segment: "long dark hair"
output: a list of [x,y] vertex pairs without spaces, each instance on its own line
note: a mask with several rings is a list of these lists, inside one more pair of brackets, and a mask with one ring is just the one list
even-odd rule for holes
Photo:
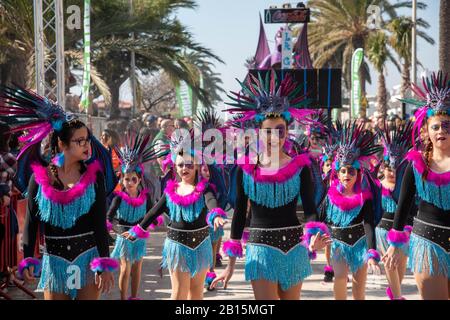
[[[79,120],[71,120],[73,121],[63,123],[61,130],[57,131],[54,131],[51,137],[50,144],[51,158],[53,159],[56,155],[56,154],[60,152],[58,145],[58,139],[65,145],[69,145],[75,131],[82,128],[87,128],[83,122]],[[60,179],[58,175],[58,171],[56,165],[50,162],[49,167],[52,174],[59,187],[64,188],[64,185]]]

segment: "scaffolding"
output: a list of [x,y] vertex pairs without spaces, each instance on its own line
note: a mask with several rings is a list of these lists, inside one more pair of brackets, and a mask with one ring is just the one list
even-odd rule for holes
[[36,81],[36,87],[37,93],[56,101],[60,105],[65,109],[65,76],[64,53],[64,28],[63,5],[63,0],[33,0],[34,16],[35,49]]

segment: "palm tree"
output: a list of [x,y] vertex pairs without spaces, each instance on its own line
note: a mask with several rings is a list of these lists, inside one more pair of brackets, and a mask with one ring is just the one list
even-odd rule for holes
[[441,70],[445,73],[450,74],[450,59],[449,55],[450,49],[450,42],[449,38],[450,32],[450,2],[447,0],[440,0],[439,28],[439,65]]
[[[402,98],[406,98],[410,87],[410,71],[412,60],[411,54],[412,46],[412,33],[413,23],[411,18],[402,16],[393,19],[387,26],[387,30],[390,32],[389,43],[390,45],[401,59],[401,89],[400,93]],[[434,44],[434,39],[427,35],[424,31],[417,29],[417,35],[429,43]],[[429,28],[429,24],[425,21],[421,19],[416,20],[416,28],[421,27],[427,29]]]
[[[358,48],[366,49],[367,40],[372,33],[376,33],[377,29],[371,28],[367,22],[369,17],[367,10],[369,5],[376,5],[383,8],[383,14],[381,18],[390,20],[397,16],[396,9],[403,7],[411,7],[411,1],[404,1],[393,4],[386,0],[309,0],[308,5],[311,9],[312,21],[309,36],[309,43],[312,59],[316,68],[331,66],[342,68],[346,88],[350,90],[350,78],[351,60],[354,50]],[[370,75],[367,63],[364,61],[360,69],[361,89],[364,96],[365,92],[365,87],[366,81],[370,83]],[[426,7],[424,3],[418,2],[418,8],[422,9]],[[365,116],[365,109],[362,116]],[[339,61],[336,66],[335,61]]]
[[378,32],[371,34],[368,40],[367,45],[367,55],[369,60],[373,65],[375,69],[378,73],[377,96],[377,110],[382,116],[386,116],[387,112],[387,92],[384,71],[385,73],[385,65],[388,59],[392,61],[397,67],[400,71],[400,68],[397,63],[392,54],[388,48],[388,39],[386,34],[382,31],[378,31]]

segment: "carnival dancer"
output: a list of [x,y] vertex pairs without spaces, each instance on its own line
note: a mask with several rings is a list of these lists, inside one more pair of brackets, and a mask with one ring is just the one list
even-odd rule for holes
[[224,272],[214,280],[212,286],[216,286],[222,280],[225,288],[234,271],[236,257],[242,257],[242,247],[241,238],[245,227],[248,199],[251,205],[251,215],[248,241],[246,246],[245,279],[251,282],[256,299],[299,299],[303,280],[312,273],[309,255],[322,248],[330,241],[325,232],[326,226],[315,221],[306,225],[305,244],[301,243],[302,227],[296,215],[297,199],[301,196],[304,209],[308,220],[317,220],[317,212],[314,202],[312,188],[313,181],[309,167],[310,161],[308,154],[302,154],[292,158],[287,155],[283,149],[287,136],[288,124],[295,119],[303,123],[312,111],[300,108],[308,102],[301,96],[297,97],[300,87],[295,84],[290,76],[286,76],[283,81],[278,82],[274,71],[267,73],[264,82],[259,74],[258,79],[250,74],[245,83],[241,83],[242,92],[234,94],[231,112],[236,112],[246,114],[241,120],[252,119],[259,125],[263,148],[254,160],[245,155],[243,161],[238,159],[239,168],[237,174],[237,200],[231,228],[231,239],[224,243],[223,250],[230,258],[229,263]]
[[[376,228],[376,238],[377,246],[381,254],[385,254],[389,246],[387,239],[388,232],[392,229],[394,214],[396,210],[402,178],[407,164],[405,157],[412,145],[411,142],[412,122],[408,122],[399,128],[395,125],[389,129],[385,123],[384,130],[378,129],[379,134],[384,149],[383,156],[379,170],[381,174],[380,178],[380,182],[382,190],[382,202],[383,216]],[[393,270],[389,268],[385,268],[387,278],[389,285],[386,290],[386,294],[391,300],[395,297],[401,297],[401,283],[405,275],[408,252],[408,242],[400,247],[399,267]],[[405,226],[405,230],[410,232],[412,228],[411,226]]]
[[158,202],[146,215],[140,223],[133,227],[130,231],[123,234],[123,236],[131,239],[148,237],[149,233],[145,229],[159,216],[165,212],[169,213],[170,221],[168,227],[168,231],[163,250],[163,267],[169,269],[172,287],[171,299],[178,300],[196,300],[203,299],[203,291],[206,275],[213,262],[212,249],[209,230],[213,225],[215,229],[222,227],[226,218],[226,214],[220,207],[207,181],[201,178],[200,169],[202,162],[201,156],[192,147],[192,137],[186,129],[186,134],[173,134],[171,144],[171,159],[176,169],[177,179],[169,180],[164,191],[165,195]]
[[[60,299],[98,299],[101,292],[109,291],[114,284],[113,272],[118,266],[117,260],[109,258],[109,252],[106,223],[106,195],[113,190],[116,182],[108,152],[91,134],[86,126],[72,114],[65,113],[61,107],[47,99],[22,88],[3,87],[1,91],[0,112],[1,118],[13,127],[12,132],[26,130],[27,134],[21,138],[25,145],[18,157],[18,188],[27,193],[28,203],[23,238],[25,259],[19,264],[19,273],[28,282],[32,282],[40,274],[39,289],[44,291],[44,298],[53,300]],[[41,263],[34,258],[37,229],[40,223],[44,224],[45,249]],[[52,160],[50,164],[45,163],[40,154],[40,143],[50,132]],[[28,188],[24,189],[26,179],[29,180]]]
[[331,236],[333,240],[331,247],[331,263],[335,272],[334,289],[334,295],[337,300],[347,299],[347,281],[349,271],[353,274],[352,294],[355,300],[365,300],[365,287],[367,275],[367,266],[377,269],[380,256],[376,250],[375,235],[375,220],[372,185],[369,180],[370,176],[366,171],[364,167],[366,161],[370,161],[370,157],[382,148],[374,143],[375,136],[371,132],[364,130],[362,125],[358,125],[354,122],[347,122],[342,129],[332,168],[331,183],[326,201],[326,218],[331,228]]
[[[408,242],[409,232],[404,229],[416,192],[420,200],[417,216],[414,220],[412,233],[410,234],[408,266],[414,274],[419,293],[423,299],[436,300],[440,299],[445,300],[449,299],[450,227],[450,98],[450,83],[447,76],[440,71],[422,80],[423,90],[413,83],[412,89],[419,100],[409,99],[403,101],[421,107],[415,114],[416,120],[413,129],[413,139],[414,149],[408,153],[407,158],[410,162],[405,170],[402,182],[398,205],[394,217],[393,227],[387,235],[387,240],[390,246],[383,258],[386,268],[395,269],[399,267],[401,247]],[[426,139],[420,142],[424,145],[423,152],[418,151],[420,146],[414,139],[420,135]],[[393,292],[394,298],[399,298],[401,294]]]
[[[203,179],[209,182],[209,185],[215,196],[221,209],[225,210],[228,204],[227,191],[224,175],[224,154],[223,150],[224,142],[224,135],[226,128],[221,122],[216,113],[208,109],[199,112],[194,120],[194,136],[201,140],[198,145],[202,145],[204,152],[208,151],[208,155],[204,154],[204,159],[206,163],[202,164],[200,168],[200,173]],[[205,283],[206,290],[214,290],[210,286],[212,282],[217,276],[215,272],[216,263],[220,254],[220,245],[224,232],[223,228],[215,228],[212,226],[209,231],[213,250],[213,264],[206,276]]]
[[[111,252],[111,257],[120,260],[120,264],[119,287],[122,301],[127,299],[129,281],[131,276],[131,295],[127,300],[138,300],[138,293],[141,275],[143,257],[146,252],[146,239],[136,239],[132,241],[121,236],[121,234],[128,230],[142,220],[145,215],[151,208],[153,204],[149,191],[145,182],[144,171],[144,164],[165,155],[168,151],[161,150],[157,152],[154,145],[149,145],[150,136],[141,136],[128,131],[123,142],[120,147],[114,147],[120,163],[121,177],[120,183],[121,185],[121,191],[115,192],[115,196],[107,213],[109,230],[113,228],[113,220],[117,218],[117,224],[114,228],[117,234],[114,250]],[[163,221],[162,216],[158,218],[157,225],[161,225]]]

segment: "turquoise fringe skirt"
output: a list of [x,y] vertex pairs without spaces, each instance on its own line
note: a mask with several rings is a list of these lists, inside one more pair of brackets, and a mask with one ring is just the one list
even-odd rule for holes
[[133,241],[129,240],[118,234],[116,239],[115,246],[111,254],[111,257],[117,259],[124,259],[129,262],[134,263],[140,260],[145,256],[146,252],[146,239],[137,239]]
[[37,289],[41,291],[47,290],[51,292],[69,295],[73,299],[75,299],[79,290],[87,285],[95,283],[95,274],[90,269],[90,264],[93,259],[100,256],[99,255],[97,248],[93,247],[80,255],[73,261],[71,262],[61,257],[44,253],[42,261],[42,270],[40,280]]
[[173,272],[174,271],[189,272],[192,279],[199,272],[204,269],[208,269],[212,267],[213,263],[211,240],[209,236],[204,239],[202,243],[194,249],[192,249],[182,244],[167,238],[165,241],[162,254],[162,267],[168,269]]
[[259,280],[263,279],[272,282],[278,283],[283,291],[287,290],[291,287],[299,283],[312,274],[312,269],[306,247],[300,244],[293,248],[286,254],[276,248],[264,245],[251,243],[247,243],[246,248],[245,275],[246,281]]
[[431,275],[439,275],[446,276],[450,281],[449,265],[450,267],[450,253],[445,251],[442,247],[434,243],[433,242],[415,234],[413,229],[411,235],[409,245],[410,245],[409,258],[407,267],[414,273],[423,273],[425,272]]
[[366,236],[363,236],[352,246],[332,238],[333,242],[331,246],[331,264],[333,265],[339,263],[345,262],[349,268],[350,272],[353,273],[357,272],[357,270],[364,266],[365,262],[365,256],[368,249],[366,241]]

